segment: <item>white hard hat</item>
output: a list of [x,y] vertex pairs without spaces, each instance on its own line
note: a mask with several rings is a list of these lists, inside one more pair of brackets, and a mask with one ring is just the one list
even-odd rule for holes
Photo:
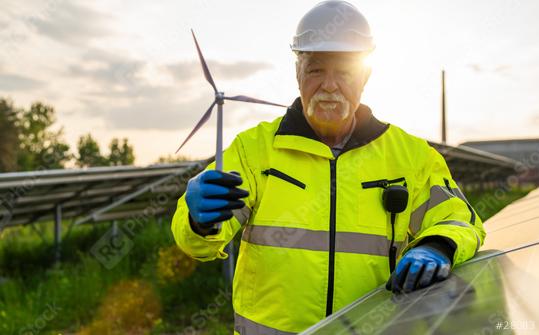
[[305,14],[299,23],[291,47],[292,51],[319,52],[325,51],[338,52],[359,52],[372,51],[375,47],[368,22],[355,6],[345,1],[330,0],[319,3]]

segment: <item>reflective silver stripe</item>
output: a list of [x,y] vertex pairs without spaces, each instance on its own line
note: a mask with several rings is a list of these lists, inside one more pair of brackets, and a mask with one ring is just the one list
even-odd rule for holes
[[449,221],[441,221],[436,223],[435,225],[451,225],[463,227],[470,228],[472,227],[467,223],[459,221],[451,220],[447,220]]
[[280,227],[251,225],[247,225],[241,239],[253,244],[280,247],[295,248],[319,251],[328,250],[329,237],[328,232],[322,231],[318,231],[296,228]]
[[461,227],[470,228],[474,233],[475,234],[477,243],[475,252],[477,252],[479,250],[481,242],[479,235],[477,233],[470,224],[464,222],[451,220],[447,220],[449,221],[442,221],[435,224],[436,225],[450,225],[459,226]]
[[453,191],[455,195],[465,202],[468,203],[468,201],[465,196],[459,188],[458,187],[456,188],[452,188]]
[[422,222],[425,215],[428,209],[429,201],[428,199],[426,202],[425,202],[412,212],[410,219],[410,229],[413,235],[415,235],[420,231]]
[[409,243],[409,237],[410,237],[408,233],[407,232],[405,240],[401,242],[397,242],[395,243],[397,246],[397,254],[396,252],[397,257],[399,256]]
[[245,206],[240,209],[236,209],[232,210],[232,212],[235,218],[239,221],[240,225],[245,225],[248,221],[251,215],[251,210],[249,207]]
[[268,327],[254,321],[248,319],[236,313],[234,315],[234,329],[242,335],[293,335],[297,333],[281,331],[274,328]]
[[[243,232],[242,239],[250,243],[259,245],[320,251],[329,251],[329,231],[319,231],[297,228],[267,226],[253,225],[248,225]],[[356,253],[383,256],[388,256],[388,251],[390,242],[386,236],[351,232],[336,232],[336,241],[335,248],[336,252],[341,252]],[[395,242],[398,248],[402,242]]]
[[421,229],[421,225],[424,217],[427,211],[433,208],[441,203],[454,197],[454,195],[449,192],[445,186],[435,185],[430,188],[430,197],[422,204],[412,212],[410,219],[410,228],[414,236]]
[[467,206],[471,213],[471,224],[474,225],[475,223],[475,217],[476,215],[473,208],[461,190],[457,187],[452,189],[455,195],[466,203]]
[[[390,241],[386,236],[348,232],[336,232],[336,240],[335,251],[340,252],[356,253],[383,256],[388,256],[388,252],[390,245]],[[398,249],[402,243],[395,241],[395,245]],[[329,238],[328,234],[325,241]]]

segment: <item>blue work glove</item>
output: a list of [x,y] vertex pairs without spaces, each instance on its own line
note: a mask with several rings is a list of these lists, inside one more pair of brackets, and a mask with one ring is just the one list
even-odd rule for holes
[[249,192],[236,187],[242,184],[242,178],[236,172],[230,173],[214,170],[206,170],[188,181],[185,198],[188,207],[190,217],[195,224],[204,229],[212,228],[215,223],[230,219],[233,215],[232,210],[244,207],[246,203],[239,199],[248,196]]
[[445,280],[449,276],[451,269],[451,260],[442,252],[432,247],[421,245],[410,250],[403,256],[397,265],[395,270],[391,275],[386,285],[386,289],[396,292],[402,292],[406,293],[429,286],[434,283]]

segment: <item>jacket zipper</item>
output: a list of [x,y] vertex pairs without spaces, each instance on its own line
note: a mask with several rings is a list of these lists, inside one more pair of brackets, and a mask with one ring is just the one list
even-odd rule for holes
[[329,243],[329,251],[328,274],[328,284],[326,308],[326,317],[332,314],[334,290],[334,279],[335,257],[335,249],[336,227],[336,180],[336,166],[337,158],[329,161],[330,165],[330,227],[329,234],[330,238]]
[[268,168],[270,169],[263,170],[262,173],[263,174],[267,176],[271,175],[276,177],[293,184],[305,190],[306,186],[306,185],[300,181],[278,170],[273,168]]

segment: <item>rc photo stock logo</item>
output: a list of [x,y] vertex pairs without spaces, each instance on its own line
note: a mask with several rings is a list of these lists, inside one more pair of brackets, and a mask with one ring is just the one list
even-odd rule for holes
[[[168,195],[160,194],[157,197],[152,199],[150,205],[144,209],[143,213],[135,215],[124,221],[122,225],[119,224],[112,227],[96,242],[90,250],[90,252],[104,267],[110,270],[118,264],[133,248],[135,244],[134,239],[137,233],[143,229],[145,225],[149,222],[150,218],[155,218],[158,214],[159,210],[162,210],[168,203],[170,198]],[[179,190],[181,186],[186,184],[185,180],[186,176],[182,176],[172,184]]]
[[90,252],[106,269],[110,270],[116,266],[130,251],[134,247],[134,243],[130,237],[125,233],[123,229],[116,229],[111,228],[103,235],[91,249]]

